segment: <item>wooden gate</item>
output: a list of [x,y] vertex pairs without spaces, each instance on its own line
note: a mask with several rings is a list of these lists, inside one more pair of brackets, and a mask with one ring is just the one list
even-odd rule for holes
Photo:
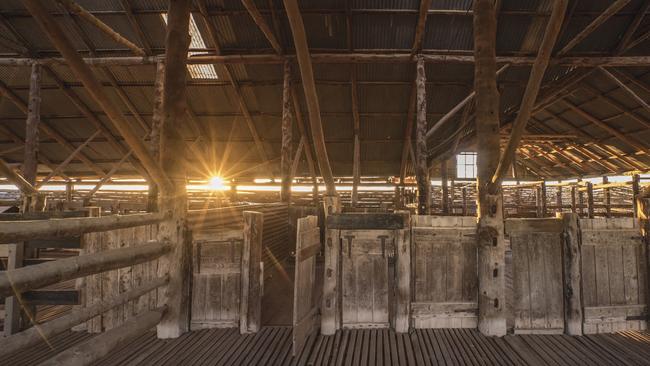
[[516,334],[551,334],[564,332],[564,315],[562,237],[563,229],[562,219],[511,219],[506,221],[506,232],[510,237],[512,252],[513,297],[514,329]]
[[613,332],[633,329],[638,330],[647,329],[646,319],[648,299],[646,247],[635,219],[629,218],[619,218],[615,219],[580,219],[580,226],[582,241],[582,283],[584,311],[584,334]]
[[318,314],[320,298],[317,292],[316,273],[316,258],[321,249],[320,236],[320,230],[317,216],[309,216],[297,220],[297,228],[295,258],[294,292],[293,313],[293,354],[294,356],[300,353],[309,335],[314,331],[317,326]]
[[241,259],[243,238],[241,232],[229,231],[216,231],[212,232],[204,232],[194,238],[194,263],[192,311],[192,329],[232,327],[238,327],[239,320],[241,270]]
[[413,217],[412,232],[412,252],[413,302],[411,306],[411,314],[414,328],[477,328],[478,296],[476,227],[476,217],[440,217],[423,215]]
[[393,231],[385,230],[342,230],[340,235],[342,246],[341,254],[342,262],[341,272],[342,284],[342,327],[347,328],[384,328],[389,327],[389,286],[393,285],[392,277],[389,273],[389,259],[394,258],[394,245],[395,239]]
[[392,326],[398,332],[405,332],[409,330],[410,290],[410,222],[407,214],[335,214],[327,217],[327,230],[325,250],[325,274],[323,296],[321,333],[332,334],[339,328],[384,328]]

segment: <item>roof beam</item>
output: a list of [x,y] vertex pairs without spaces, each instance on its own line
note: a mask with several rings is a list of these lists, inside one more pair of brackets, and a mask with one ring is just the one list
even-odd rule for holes
[[51,41],[67,61],[73,73],[84,85],[93,98],[107,114],[114,125],[125,139],[154,181],[161,187],[166,187],[170,185],[170,181],[157,163],[152,157],[145,145],[135,133],[122,113],[111,103],[102,86],[90,69],[83,61],[60,27],[52,18],[39,0],[24,0],[24,4],[37,22],[49,37]]
[[152,53],[150,44],[134,12],[128,0],[119,0],[121,5],[125,12],[125,14],[131,26],[135,31],[143,47],[144,51],[147,55],[151,55]]
[[607,70],[605,68],[599,67],[599,70],[606,76],[613,81],[622,89],[642,106],[646,111],[650,112],[650,105],[634,91],[630,88],[618,78]]
[[557,56],[562,56],[570,51],[578,44],[604,23],[612,16],[614,15],[624,7],[631,1],[629,0],[617,0],[612,4],[587,26],[584,28],[559,51],[557,52]]
[[426,23],[428,12],[431,2],[431,0],[421,0],[420,5],[418,17],[418,21],[416,27],[413,45],[411,51],[412,55],[418,52],[422,49],[422,44],[426,30]]
[[324,138],[320,112],[320,108],[315,85],[311,59],[302,17],[296,0],[283,0],[293,37],[300,71],[309,114],[309,118],[318,164],[326,186],[327,194],[331,196],[336,196],[337,194],[330,164],[327,154]]
[[602,122],[598,119],[590,114],[581,109],[577,106],[569,101],[565,99],[561,99],[560,101],[571,110],[577,114],[584,119],[594,124],[610,133],[626,144],[638,150],[643,152],[647,155],[650,155],[650,148],[644,145],[635,138],[630,136],[626,136],[619,131]]
[[[414,58],[410,53],[398,52],[376,52],[360,53],[356,52],[338,53],[321,53],[310,53],[311,63],[336,64],[343,64],[364,63],[368,64],[381,63],[385,64],[396,63],[414,63]],[[555,57],[549,60],[549,65],[571,67],[643,67],[650,66],[650,56],[577,56],[573,57]],[[287,58],[295,62],[296,55],[256,54],[231,54],[227,55],[215,54],[205,54],[188,57],[188,64],[283,64]],[[128,66],[154,64],[160,61],[160,56],[137,57],[133,56],[116,56],[114,57],[87,57],[82,59],[86,64],[96,66]],[[475,64],[474,55],[425,53],[421,55],[425,63],[452,64]],[[39,58],[17,57],[0,57],[0,66],[27,66],[34,63],[47,64],[68,64],[65,59],[58,57]],[[497,56],[496,60],[497,64],[509,64],[513,66],[531,66],[535,61],[535,57],[523,56]]]
[[620,54],[624,52],[629,49],[628,46],[630,42],[632,37],[635,33],[643,20],[647,12],[650,7],[650,0],[645,0],[640,6],[637,13],[635,17],[626,30],[625,34],[622,37],[614,51],[614,54]]
[[553,5],[551,17],[548,22],[542,42],[539,49],[537,59],[532,67],[527,86],[522,99],[518,114],[512,128],[512,133],[505,150],[502,155],[495,173],[492,178],[492,182],[498,184],[502,181],[510,167],[514,158],[515,151],[525,130],[528,121],[530,117],[536,101],[541,85],[543,77],[548,66],[552,51],[556,43],[561,28],[568,4],[568,0],[556,0]]
[[114,30],[109,26],[79,5],[72,0],[56,0],[61,4],[69,11],[79,16],[97,28],[117,43],[121,44],[132,50],[137,56],[145,56],[146,54],[142,49]]
[[270,27],[268,25],[259,11],[256,6],[253,0],[242,0],[242,3],[252,18],[264,35],[270,44],[277,54],[281,55],[283,53],[282,48]]

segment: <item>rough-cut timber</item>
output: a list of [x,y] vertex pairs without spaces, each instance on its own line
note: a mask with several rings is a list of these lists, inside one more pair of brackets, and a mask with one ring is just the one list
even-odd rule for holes
[[154,242],[135,247],[112,250],[107,252],[62,259],[0,273],[0,296],[39,288],[56,283],[114,269],[120,268],[145,262],[157,258],[170,251],[170,245],[166,243],[158,243]]
[[569,0],[556,0],[553,5],[553,9],[541,44],[535,62],[532,67],[530,75],[515,122],[512,127],[511,135],[493,178],[492,181],[497,184],[501,182],[510,168],[513,161],[515,152],[525,131],[526,126],[533,110],[546,69],[549,63],[554,46],[562,28],[564,17]]
[[565,333],[571,335],[583,335],[582,329],[583,315],[582,309],[581,268],[581,253],[579,231],[579,218],[577,214],[573,213],[563,213],[562,216],[564,226],[563,239],[563,258],[564,274],[563,278],[564,284],[564,303]]
[[337,195],[335,187],[334,181],[325,143],[321,117],[320,107],[317,94],[312,66],[312,61],[310,56],[304,24],[297,0],[283,0],[292,33],[302,80],[303,87],[309,113],[309,118],[315,151],[320,171],[326,186],[327,194],[331,196]]
[[430,206],[430,190],[429,171],[427,163],[427,158],[428,154],[426,141],[427,123],[427,115],[426,82],[425,65],[422,57],[418,57],[416,67],[417,106],[416,138],[415,169],[418,188],[418,206],[417,211],[419,215],[424,215],[429,214]]
[[64,332],[81,323],[92,318],[97,315],[137,298],[166,284],[168,280],[167,276],[156,279],[130,291],[118,295],[111,298],[89,306],[76,309],[68,314],[50,321],[37,327],[30,328],[10,337],[0,339],[0,357],[5,356],[20,349],[35,345],[43,340]]
[[52,358],[40,364],[46,366],[83,365],[89,365],[107,355],[114,349],[118,347],[123,347],[159,323],[166,309],[164,306],[156,310],[152,310],[139,315],[132,320],[118,327],[112,329],[64,351]]
[[122,113],[113,104],[97,78],[68,39],[61,28],[43,6],[41,0],[27,0],[23,3],[36,21],[45,32],[50,40],[64,57],[73,73],[84,85],[95,101],[100,105],[114,125],[127,142],[152,178],[161,186],[169,185],[169,180],[152,157],[144,144],[136,134],[131,126]]
[[499,186],[492,183],[491,179],[496,169],[500,154],[499,119],[499,94],[496,82],[496,17],[494,3],[490,0],[476,0],[474,4],[474,49],[476,60],[474,77],[476,98],[477,162],[477,198],[478,230],[477,236],[478,254],[479,302],[479,329],[483,334],[501,336],[506,334],[505,294],[505,248],[503,226],[502,198]]
[[159,300],[168,307],[157,329],[159,338],[175,338],[188,331],[190,323],[191,285],[191,242],[187,227],[186,170],[186,144],[180,132],[186,123],[187,113],[186,82],[186,62],[190,41],[188,33],[192,0],[178,0],[170,2],[166,39],[163,104],[163,117],[160,128],[160,165],[167,175],[169,184],[159,184],[160,194],[159,206],[162,212],[171,212],[171,218],[159,225],[159,240],[171,243],[173,250],[159,261],[159,273],[169,273],[170,279],[165,295]]
[[39,143],[39,127],[41,115],[41,83],[42,77],[41,66],[37,65],[32,65],[29,94],[28,109],[25,131],[25,144],[23,166],[23,175],[26,181],[33,185],[35,185],[38,165]]
[[243,214],[244,220],[242,257],[241,286],[240,315],[240,330],[241,334],[257,332],[261,326],[261,304],[263,275],[262,262],[262,243],[263,239],[262,234],[264,223],[264,216],[262,212],[244,211]]
[[282,99],[282,132],[281,159],[281,202],[290,202],[291,198],[291,174],[292,138],[292,119],[291,86],[291,68],[289,62],[285,62],[284,67],[284,75]]
[[351,93],[352,99],[351,101],[352,105],[353,129],[353,175],[353,183],[351,197],[351,206],[356,208],[358,201],[358,187],[360,183],[361,160],[360,132],[360,120],[358,103],[357,77],[355,68],[352,71]]

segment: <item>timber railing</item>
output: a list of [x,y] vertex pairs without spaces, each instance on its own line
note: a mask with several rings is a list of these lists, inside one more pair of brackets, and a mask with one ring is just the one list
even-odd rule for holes
[[[171,251],[172,243],[165,241],[143,241],[143,243],[122,248],[101,251],[0,272],[0,297],[9,296],[17,296],[20,301],[21,293],[57,283],[133,266],[156,260]],[[48,239],[124,229],[158,224],[168,219],[169,213],[151,213],[134,215],[7,222],[0,222],[0,244],[39,239]],[[126,292],[118,293],[81,307],[76,308],[67,314],[39,325],[32,319],[33,326],[16,334],[0,339],[0,358],[16,351],[36,344],[53,336],[64,332],[97,316],[135,300],[169,283],[169,273],[159,273],[156,277],[143,281]],[[77,346],[63,352],[49,360],[46,364],[87,364],[102,357],[116,346],[156,326],[160,321],[167,307],[165,301],[159,299],[153,308],[149,307],[127,321]]]

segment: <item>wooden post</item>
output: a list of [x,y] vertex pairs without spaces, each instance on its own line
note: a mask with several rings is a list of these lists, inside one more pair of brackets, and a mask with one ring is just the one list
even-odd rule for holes
[[430,215],[430,188],[429,170],[427,164],[427,153],[426,134],[427,128],[426,109],[427,105],[426,96],[426,79],[424,59],[418,55],[417,62],[416,77],[417,99],[416,145],[416,158],[415,167],[418,190],[418,215]]
[[244,238],[242,250],[241,271],[240,325],[240,334],[257,333],[261,327],[261,320],[262,280],[263,276],[262,247],[264,218],[264,214],[260,212],[243,211],[244,225]]
[[577,214],[571,213],[562,213],[562,218],[564,227],[563,234],[563,273],[564,285],[565,333],[569,335],[583,335],[582,328],[583,321],[581,292],[581,253],[579,233],[579,218]]
[[[607,218],[611,218],[611,191],[609,187],[604,187],[603,190],[604,195],[605,213]],[[607,176],[603,176],[602,180],[603,184],[607,184],[608,182],[608,178]]]
[[441,174],[442,196],[441,202],[442,206],[442,215],[449,215],[450,211],[449,206],[449,196],[448,177],[447,160],[442,160],[440,166]]
[[563,188],[560,184],[556,189],[556,207],[557,205],[556,212],[558,213],[562,213],[563,211]]
[[169,178],[170,184],[159,185],[160,193],[159,207],[161,212],[170,212],[172,217],[159,225],[159,240],[172,242],[172,251],[159,261],[159,274],[169,273],[170,280],[165,295],[158,297],[168,308],[157,328],[158,338],[175,338],[189,330],[190,316],[191,258],[191,243],[186,222],[187,211],[186,188],[186,144],[180,132],[186,125],[187,112],[186,83],[186,62],[190,39],[188,35],[191,4],[192,0],[175,0],[169,4],[166,44],[163,103],[163,118],[160,128],[160,165]]
[[[356,208],[358,201],[358,187],[360,183],[360,135],[359,137],[360,129],[360,120],[358,108],[358,99],[356,73],[354,69],[352,72],[352,84],[351,88],[352,100],[353,128],[353,136],[354,140],[353,153],[353,181],[351,197],[351,206]],[[355,65],[351,66],[355,68]]]
[[573,213],[577,213],[576,200],[576,191],[577,187],[573,185],[571,187],[571,212]]
[[478,326],[480,332],[486,335],[501,336],[506,334],[505,294],[505,249],[503,213],[503,204],[500,186],[493,183],[492,178],[496,170],[500,154],[499,115],[499,94],[496,82],[496,16],[494,0],[476,0],[473,5],[475,72],[477,149],[478,165],[477,185],[478,195],[477,203],[478,227],[477,237],[478,255],[478,276],[479,288],[478,301],[479,305]]
[[[646,263],[649,263],[650,257],[650,198],[644,196],[640,196],[636,201],[638,215],[640,222],[641,232],[644,238],[644,241],[646,253]],[[646,293],[650,294],[650,272],[646,272]],[[648,314],[646,320],[646,321],[650,322],[650,314]]]
[[34,64],[31,71],[28,107],[28,113],[27,113],[23,170],[23,176],[30,184],[34,185],[36,180],[39,148],[39,133],[41,97],[41,84],[42,74],[40,65]]
[[[340,327],[341,321],[339,313],[339,295],[340,288],[339,284],[340,270],[339,258],[340,246],[340,230],[334,229],[330,229],[325,227],[324,269],[323,296],[321,310],[321,334],[326,335],[333,335]],[[324,206],[325,220],[329,214],[340,212],[340,196],[324,196]]]
[[[158,62],[156,65],[156,76],[154,84],[154,100],[152,120],[150,135],[150,141],[149,148],[154,159],[160,159],[160,130],[163,123],[164,115],[163,105],[164,87],[164,82],[165,66],[164,62]],[[158,195],[159,191],[158,186],[153,180],[149,182],[148,192],[147,211],[150,212],[157,212],[158,208]]]
[[632,184],[633,206],[633,212],[634,218],[638,218],[639,216],[637,201],[638,198],[640,194],[640,176],[639,174],[635,174],[633,175]]
[[406,333],[409,331],[410,317],[411,291],[411,245],[410,234],[411,228],[409,211],[401,212],[404,216],[404,228],[396,231],[396,239],[395,243],[396,257],[395,278],[396,276],[396,286],[395,333]]
[[281,155],[281,189],[280,196],[282,202],[289,203],[291,199],[291,188],[292,140],[291,87],[291,68],[288,60],[284,64],[284,74],[282,108],[282,129],[281,133],[282,138]]
[[467,191],[467,187],[462,187],[462,215],[464,216],[468,216],[468,208]]
[[588,208],[587,206],[588,212],[588,218],[594,218],[595,214],[594,202],[593,185],[591,182],[587,182],[587,201]]
[[547,208],[546,204],[547,198],[546,184],[545,181],[541,181],[543,182],[537,187],[538,197],[537,210],[538,208],[538,217],[542,218],[547,216]]

